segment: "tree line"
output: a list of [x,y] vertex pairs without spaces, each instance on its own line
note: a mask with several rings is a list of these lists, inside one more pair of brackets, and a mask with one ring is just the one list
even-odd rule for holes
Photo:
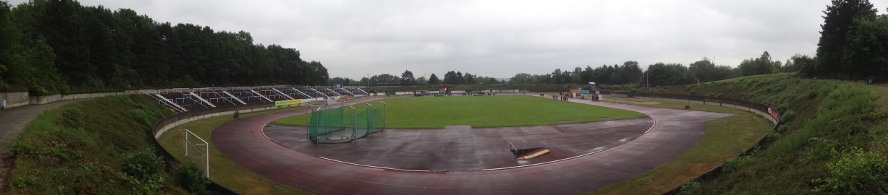
[[637,61],[628,61],[622,65],[605,65],[594,68],[587,66],[584,70],[578,67],[571,71],[556,70],[549,74],[535,75],[520,73],[511,78],[510,83],[543,84],[584,84],[591,82],[608,85],[662,86],[669,85],[682,85],[726,79],[737,77],[782,72],[795,72],[806,77],[851,80],[863,80],[888,81],[888,14],[879,15],[868,0],[833,0],[824,12],[825,16],[815,57],[797,54],[782,62],[771,59],[771,55],[766,50],[760,57],[745,59],[735,67],[724,65],[715,65],[708,57],[687,66],[677,63],[655,63],[643,72],[637,69]]
[[509,84],[578,84],[585,85],[590,82],[594,82],[599,85],[624,85],[647,86],[659,86],[682,85],[720,80],[743,76],[784,72],[796,72],[804,66],[812,66],[814,59],[808,56],[797,54],[784,62],[772,60],[769,53],[765,51],[760,57],[743,60],[737,67],[725,65],[717,65],[710,59],[705,57],[701,60],[692,63],[687,66],[679,63],[664,63],[660,62],[649,65],[647,69],[643,71],[637,61],[627,61],[620,65],[604,65],[594,68],[587,66],[583,68],[577,67],[570,71],[565,71],[557,69],[551,73],[534,75],[526,73],[518,73],[510,79]]
[[433,73],[427,78],[424,76],[415,77],[412,71],[406,70],[399,76],[388,74],[381,74],[363,78],[359,80],[353,80],[348,78],[338,77],[330,78],[328,83],[333,84],[341,84],[347,86],[364,86],[368,85],[377,86],[406,86],[425,85],[448,84],[500,84],[504,83],[494,78],[467,73],[463,73],[460,71],[449,71],[444,74],[442,78]]
[[0,91],[27,90],[40,94],[85,92],[127,89],[149,88],[287,84],[315,85],[326,84],[329,76],[325,67],[319,62],[302,60],[298,50],[275,45],[256,44],[249,33],[242,31],[236,32],[216,31],[209,27],[192,24],[179,24],[161,23],[129,9],[110,10],[101,6],[83,6],[72,0],[36,0],[13,7],[5,2],[0,2]]

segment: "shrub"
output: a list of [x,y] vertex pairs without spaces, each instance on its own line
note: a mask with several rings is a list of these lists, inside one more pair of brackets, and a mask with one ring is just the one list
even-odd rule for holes
[[737,170],[743,165],[751,161],[754,158],[750,155],[746,155],[744,156],[740,156],[730,159],[723,164],[722,166],[722,170],[726,173],[731,172]]
[[185,162],[177,167],[175,171],[176,183],[181,187],[187,191],[196,194],[208,194],[207,188],[211,182],[206,178],[204,176],[204,172],[196,163],[192,162]]
[[860,148],[854,147],[841,153],[841,155],[837,161],[830,162],[826,165],[829,172],[828,176],[824,178],[813,179],[813,183],[819,184],[812,192],[817,193],[850,194],[883,194],[888,193],[888,186],[885,182],[888,178],[888,159],[884,155],[872,152],[865,152]]
[[137,151],[123,154],[122,159],[124,166],[123,171],[130,176],[134,177],[140,186],[146,191],[153,191],[158,189],[163,186],[164,179],[163,177],[164,165],[165,163],[162,158],[154,153],[154,151],[147,149]]

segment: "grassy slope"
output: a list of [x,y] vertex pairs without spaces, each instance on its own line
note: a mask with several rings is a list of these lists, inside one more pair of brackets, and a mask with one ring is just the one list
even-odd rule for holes
[[[122,153],[148,149],[159,150],[153,139],[151,128],[154,122],[170,112],[146,96],[113,96],[104,98],[98,98],[68,105],[44,112],[29,124],[19,138],[15,140],[12,150],[14,152],[15,166],[10,177],[11,194],[128,194],[141,191],[143,186],[134,183],[122,170],[123,164],[121,158]],[[171,183],[169,175],[157,193],[184,193],[176,185]]]
[[[175,127],[171,130],[163,134],[158,140],[165,150],[181,161],[196,160],[184,156],[183,139],[183,134],[178,129],[188,129],[209,142],[211,146],[209,151],[211,168],[210,172],[210,176],[213,181],[239,194],[307,194],[309,193],[297,189],[274,182],[240,166],[237,162],[232,161],[214,147],[212,141],[208,138],[213,129],[233,119],[233,115],[225,115],[191,122]],[[240,118],[285,111],[290,111],[297,108],[287,108],[268,111],[240,114]]]
[[[447,125],[469,125],[477,127],[524,126],[533,125],[556,124],[562,121],[567,121],[575,123],[584,122],[591,122],[609,118],[614,119],[636,118],[644,116],[636,112],[595,106],[578,104],[530,96],[519,96],[515,95],[505,96],[462,96],[440,97],[424,97],[420,98],[412,97],[393,98],[385,99],[387,112],[387,128],[442,128]],[[305,115],[290,117],[275,121],[272,123],[288,125],[305,125]]]
[[[693,93],[697,94],[745,99],[771,105],[781,111],[781,127],[771,136],[777,139],[768,147],[743,160],[738,160],[733,163],[734,169],[711,181],[700,183],[685,192],[693,194],[716,194],[733,193],[766,194],[778,192],[788,194],[810,193],[826,183],[816,180],[841,175],[826,166],[831,163],[836,163],[853,148],[861,148],[865,151],[874,153],[884,159],[886,148],[886,129],[885,101],[882,89],[861,84],[829,80],[815,80],[801,79],[789,74],[775,74],[746,77],[704,84],[678,87],[655,88],[654,92],[685,94]],[[885,178],[886,161],[856,168],[842,169],[848,172],[857,172],[874,173],[876,178]],[[833,192],[866,188],[879,189],[888,185],[885,181],[868,183],[864,180],[850,180],[849,183],[864,183],[862,186],[839,188]]]
[[[660,104],[638,104],[644,106],[678,109],[684,109],[684,105],[690,105],[693,110],[736,114],[737,115],[706,122],[706,133],[694,146],[672,160],[656,168],[634,178],[591,192],[595,194],[658,194],[672,189],[704,173],[753,146],[765,135],[771,130],[772,123],[759,115],[744,111],[715,105],[689,104],[685,102],[665,101],[654,101]],[[648,99],[634,99],[638,101],[652,101]]]

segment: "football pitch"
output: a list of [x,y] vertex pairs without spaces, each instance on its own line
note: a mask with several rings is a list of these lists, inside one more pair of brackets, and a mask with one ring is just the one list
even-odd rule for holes
[[[496,127],[519,126],[548,125],[570,123],[579,123],[646,117],[642,114],[632,111],[582,104],[573,103],[545,98],[529,96],[509,95],[502,95],[498,96],[456,96],[434,97],[408,97],[388,98],[384,99],[385,105],[386,129],[440,129],[450,125],[469,125],[473,127]],[[306,126],[307,115],[297,115],[273,121],[273,124],[297,126]],[[361,110],[365,108],[366,104],[355,105],[356,110]],[[373,106],[383,106],[378,102],[372,102]]]

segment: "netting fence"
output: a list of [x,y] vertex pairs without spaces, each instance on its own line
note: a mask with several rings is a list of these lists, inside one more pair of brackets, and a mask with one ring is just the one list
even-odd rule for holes
[[384,102],[380,102],[380,104],[375,106],[368,103],[361,108],[356,108],[354,105],[346,107],[341,106],[334,108],[319,108],[311,112],[309,127],[309,137],[315,144],[334,143],[347,143],[385,130],[385,106]]

